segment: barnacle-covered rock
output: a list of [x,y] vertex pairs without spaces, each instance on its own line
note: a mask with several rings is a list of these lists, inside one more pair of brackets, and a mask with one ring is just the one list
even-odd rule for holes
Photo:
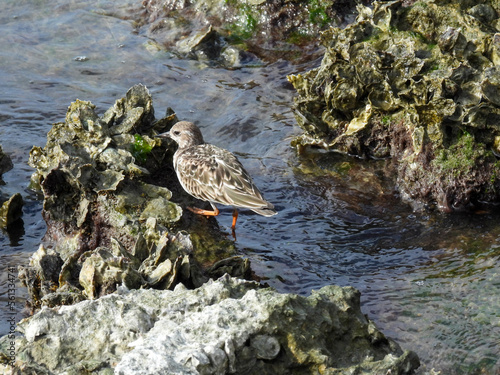
[[[173,111],[168,112],[166,117],[156,121],[151,96],[144,85],[136,85],[101,116],[96,113],[94,105],[87,101],[77,100],[70,105],[64,123],[54,124],[47,136],[46,147],[32,147],[29,164],[37,170],[32,177],[32,188],[41,190],[44,196],[43,215],[48,227],[43,244],[32,257],[28,266],[21,269],[20,276],[28,288],[33,308],[60,303],[71,303],[87,298],[93,299],[112,292],[121,284],[129,288],[147,287],[161,289],[173,288],[179,282],[189,287],[199,286],[208,279],[209,272],[203,272],[199,264],[209,265],[214,263],[214,248],[219,256],[231,255],[235,247],[205,220],[194,222],[192,214],[186,219],[179,205],[171,201],[174,191],[182,202],[182,191],[170,166],[173,151],[154,137],[156,133],[168,130],[177,120]],[[194,247],[188,233],[206,238]],[[186,228],[187,233],[178,232],[180,228]]]
[[117,285],[123,285],[131,289],[136,289],[146,284],[137,269],[137,265],[132,257],[127,254],[124,248],[118,245],[119,251],[108,250],[107,248],[100,247],[94,250],[82,254],[81,259],[82,266],[79,275],[79,282],[83,289],[83,293],[87,298],[94,299],[101,295],[108,294],[115,291]]
[[323,33],[322,41],[326,49],[322,63],[317,69],[288,77],[298,92],[294,107],[297,121],[305,133],[292,142],[296,147],[315,146],[364,157],[393,158],[398,171],[397,180],[402,196],[418,207],[434,203],[443,211],[474,207],[483,202],[498,202],[500,198],[500,168],[498,146],[500,137],[500,72],[496,65],[499,60],[498,4],[488,1],[481,4],[425,1],[414,2],[391,1],[374,3],[374,9],[359,7],[359,15],[356,21],[344,29],[332,28]]

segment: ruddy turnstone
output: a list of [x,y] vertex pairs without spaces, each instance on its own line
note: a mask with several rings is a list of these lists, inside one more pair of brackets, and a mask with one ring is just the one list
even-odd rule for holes
[[234,154],[226,150],[204,142],[200,129],[193,122],[181,121],[175,124],[169,132],[159,134],[158,137],[173,139],[179,146],[173,157],[173,164],[180,183],[186,192],[198,199],[209,202],[212,207],[213,211],[196,208],[186,207],[191,211],[197,214],[212,216],[216,216],[220,213],[215,205],[216,203],[234,206],[232,228],[234,232],[238,214],[237,208],[247,208],[263,216],[271,216],[277,214],[273,205],[265,200],[248,173]]

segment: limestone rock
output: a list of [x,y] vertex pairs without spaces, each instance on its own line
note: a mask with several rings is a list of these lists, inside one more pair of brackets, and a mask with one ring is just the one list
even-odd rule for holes
[[[400,347],[381,333],[360,311],[359,292],[350,287],[327,286],[307,297],[278,293],[273,290],[260,288],[254,283],[231,278],[226,275],[216,281],[211,281],[194,290],[188,290],[179,284],[173,291],[119,289],[119,291],[96,300],[83,301],[75,305],[44,309],[19,323],[19,331],[23,334],[16,339],[17,356],[14,374],[84,373],[107,374],[112,371],[116,374],[269,374],[302,373],[347,374],[357,373],[374,374],[410,374],[420,363],[413,352],[403,352]],[[5,337],[0,340],[1,353],[6,353],[8,342]]]

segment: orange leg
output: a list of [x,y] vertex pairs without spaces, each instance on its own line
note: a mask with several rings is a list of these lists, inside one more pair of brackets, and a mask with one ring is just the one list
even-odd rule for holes
[[234,209],[233,212],[233,216],[232,227],[231,227],[233,231],[235,230],[236,222],[238,217],[238,213],[237,209]]
[[215,206],[213,211],[200,209],[199,208],[191,207],[187,207],[187,209],[194,213],[201,215],[210,216],[217,216],[219,213],[219,211]]

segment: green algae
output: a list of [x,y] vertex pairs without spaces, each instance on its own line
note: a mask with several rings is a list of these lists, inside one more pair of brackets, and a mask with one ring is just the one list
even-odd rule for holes
[[451,172],[458,176],[463,173],[467,173],[471,171],[487,153],[482,144],[477,144],[474,138],[474,136],[466,132],[458,139],[457,142],[449,147],[439,150],[433,163],[436,167],[445,172]]
[[241,39],[247,39],[255,34],[258,25],[257,16],[254,12],[252,7],[246,4],[242,4],[239,9],[240,14],[235,24],[234,23],[235,28],[231,30]]
[[146,162],[147,158],[154,146],[155,145],[145,139],[139,134],[134,134],[135,141],[131,146],[131,152],[134,157],[138,161],[143,164]]
[[[144,24],[150,23],[148,36],[177,55],[187,58],[201,60],[208,64],[230,67],[262,65],[263,61],[270,62],[282,59],[291,59],[295,61],[303,61],[315,59],[320,53],[317,43],[320,32],[335,24],[342,24],[345,19],[355,12],[356,2],[338,2],[331,0],[283,0],[275,1],[253,0],[244,1],[230,0],[197,0],[180,4],[158,0],[149,0],[145,3]],[[207,29],[208,24],[213,38],[199,38],[198,35],[208,35]],[[148,14],[156,14],[149,18]]]

